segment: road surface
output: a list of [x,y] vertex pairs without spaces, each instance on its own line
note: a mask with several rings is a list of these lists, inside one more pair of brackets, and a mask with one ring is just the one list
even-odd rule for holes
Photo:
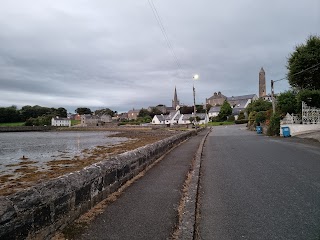
[[305,144],[305,140],[292,138],[277,138],[264,136],[248,131],[243,125],[226,126],[215,127],[208,137],[204,147],[201,168],[199,195],[199,206],[200,217],[197,222],[198,230],[197,239],[219,240],[258,239],[270,240],[275,239],[305,240],[312,239],[320,239],[320,143]]

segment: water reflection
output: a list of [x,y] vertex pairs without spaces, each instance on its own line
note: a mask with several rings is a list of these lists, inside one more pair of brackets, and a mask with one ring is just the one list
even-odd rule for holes
[[34,161],[38,167],[45,168],[45,163],[53,160],[70,159],[77,155],[81,155],[82,151],[86,149],[89,150],[97,146],[108,146],[127,141],[127,138],[109,137],[113,132],[88,132],[82,131],[80,132],[34,132],[12,133],[0,133],[0,174],[6,173],[15,169],[12,165],[21,164],[23,155],[29,161]]

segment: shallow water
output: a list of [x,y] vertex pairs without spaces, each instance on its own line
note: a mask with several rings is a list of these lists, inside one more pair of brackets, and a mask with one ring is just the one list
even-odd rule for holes
[[109,137],[115,132],[97,132],[99,131],[89,132],[84,131],[74,132],[22,132],[0,133],[0,174],[7,174],[15,169],[9,165],[21,163],[23,156],[29,161],[35,161],[38,167],[44,166],[47,162],[58,159],[69,159],[75,156],[80,156],[85,149],[92,149],[97,146],[109,146],[127,141],[127,138]]

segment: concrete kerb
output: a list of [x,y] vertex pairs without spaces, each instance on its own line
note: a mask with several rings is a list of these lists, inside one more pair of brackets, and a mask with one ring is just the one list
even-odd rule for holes
[[195,134],[197,131],[190,131],[167,138],[156,143],[145,146],[116,156],[110,159],[89,166],[80,171],[74,172],[35,186],[15,194],[4,197],[0,197],[0,239],[50,239],[50,235],[54,234],[56,230],[61,229],[72,222],[82,214],[91,208],[107,196],[114,192],[128,180],[132,178],[151,164],[173,147]]
[[175,239],[195,239],[196,229],[197,206],[198,196],[198,191],[200,174],[201,164],[201,158],[204,144],[208,136],[212,129],[211,127],[203,138],[199,145],[198,149],[195,155],[192,165],[185,183],[184,195],[183,196],[180,205],[180,210],[179,223],[173,237]]

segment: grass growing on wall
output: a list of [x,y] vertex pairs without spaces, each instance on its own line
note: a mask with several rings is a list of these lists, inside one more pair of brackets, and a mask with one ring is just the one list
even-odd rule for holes
[[25,122],[17,122],[15,123],[0,123],[0,127],[9,127],[24,126],[25,124]]

